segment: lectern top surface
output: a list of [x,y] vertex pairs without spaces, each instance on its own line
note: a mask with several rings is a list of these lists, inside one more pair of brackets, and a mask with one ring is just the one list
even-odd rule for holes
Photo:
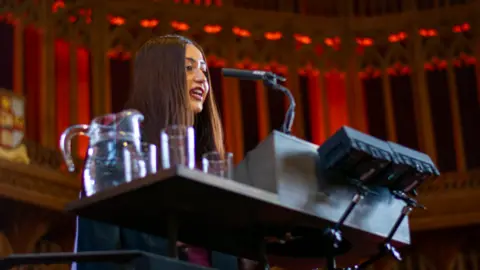
[[[178,241],[252,259],[259,259],[259,243],[267,236],[281,237],[289,231],[305,240],[289,245],[267,245],[267,254],[281,256],[318,258],[325,255],[325,250],[322,246],[323,231],[330,222],[312,213],[286,206],[280,201],[276,194],[243,184],[180,166],[174,169],[166,170],[150,176],[130,182],[73,202],[66,207],[68,211],[83,217],[114,224],[167,238],[169,221],[176,219],[179,233]],[[377,240],[365,240],[356,228],[345,227],[345,232],[356,237],[357,241],[365,242],[360,253],[348,254],[357,260],[376,252]]]
[[[161,171],[156,174],[121,185],[111,189],[96,193],[95,195],[75,201],[67,205],[66,209],[67,211],[76,212],[81,209],[101,201],[105,200],[142,188],[146,188],[164,181],[170,181],[177,178],[183,178],[193,182],[201,183],[210,187],[245,196],[252,200],[256,200],[281,206],[277,195],[273,193],[253,187],[231,180],[203,173],[202,171],[189,169],[183,166],[179,166],[175,168]],[[214,200],[216,198],[209,198]]]

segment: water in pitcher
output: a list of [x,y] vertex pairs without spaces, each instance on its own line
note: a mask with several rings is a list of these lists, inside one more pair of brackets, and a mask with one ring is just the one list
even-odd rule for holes
[[143,119],[143,115],[134,110],[127,110],[116,114],[111,114],[100,116],[94,119],[90,125],[75,125],[66,129],[62,135],[60,141],[60,145],[66,162],[70,171],[75,171],[75,166],[71,154],[71,139],[77,135],[84,135],[90,138],[89,147],[84,166],[83,176],[85,192],[88,197],[102,190],[128,182],[134,179],[144,177],[146,174],[145,160],[142,154],[141,144],[140,123]]
[[83,173],[84,179],[84,186],[87,196],[98,192],[121,184],[146,175],[146,164],[136,144],[127,138],[120,138],[118,137],[114,140],[108,138],[99,140],[89,147],[88,154],[89,158],[86,162]]

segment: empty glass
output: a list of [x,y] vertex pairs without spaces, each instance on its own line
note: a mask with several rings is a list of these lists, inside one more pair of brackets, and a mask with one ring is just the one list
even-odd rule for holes
[[145,160],[143,156],[141,155],[134,156],[131,151],[127,148],[123,148],[123,164],[124,178],[126,182],[129,182],[133,180],[145,177],[147,174],[147,168]]
[[194,170],[195,166],[195,136],[193,127],[189,126],[173,125],[175,126],[170,126],[162,130],[161,135],[161,146],[162,168],[167,169],[171,168],[177,165],[183,165]]
[[146,174],[153,174],[157,173],[157,164],[158,166],[157,157],[157,147],[155,144],[143,143],[142,142],[141,148],[142,146],[142,151],[144,162],[145,162]]
[[202,159],[203,171],[206,173],[215,175],[229,179],[232,179],[233,175],[233,154],[228,152],[224,154],[217,152],[211,152],[203,154]]

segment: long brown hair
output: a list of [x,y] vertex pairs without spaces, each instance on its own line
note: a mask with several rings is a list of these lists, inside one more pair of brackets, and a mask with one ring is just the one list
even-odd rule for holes
[[[203,153],[210,151],[224,152],[223,135],[223,129],[213,93],[210,89],[206,99],[202,111],[195,115],[189,106],[189,99],[186,88],[186,78],[185,55],[186,45],[191,44],[197,47],[205,58],[205,54],[200,46],[194,42],[182,36],[174,35],[165,35],[150,39],[141,47],[137,53],[134,65],[134,78],[133,91],[125,107],[129,109],[136,109],[144,115],[143,130],[143,140],[159,146],[161,130],[170,125],[191,125],[195,126],[197,158]],[[210,74],[207,70],[208,82],[211,88]]]

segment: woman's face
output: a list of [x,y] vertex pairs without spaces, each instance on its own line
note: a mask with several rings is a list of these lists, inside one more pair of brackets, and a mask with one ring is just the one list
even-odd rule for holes
[[190,108],[195,112],[193,113],[198,113],[202,111],[204,102],[210,89],[207,77],[207,66],[204,58],[202,54],[198,48],[190,44],[186,44],[185,62],[186,72],[187,88],[189,100]]

